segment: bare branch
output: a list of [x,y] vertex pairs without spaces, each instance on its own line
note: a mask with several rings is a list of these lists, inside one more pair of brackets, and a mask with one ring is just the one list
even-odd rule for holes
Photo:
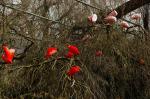
[[21,12],[23,12],[23,13],[31,15],[42,19],[50,21],[54,23],[59,23],[59,24],[67,27],[71,27],[71,26],[64,24],[59,21],[55,21],[50,19],[36,14],[26,11],[12,7],[13,6],[2,4],[4,3],[0,3],[0,5],[1,5],[8,8]]
[[76,1],[83,4],[84,5],[85,5],[90,7],[101,11],[101,9],[92,5],[89,4],[79,0],[74,0]]

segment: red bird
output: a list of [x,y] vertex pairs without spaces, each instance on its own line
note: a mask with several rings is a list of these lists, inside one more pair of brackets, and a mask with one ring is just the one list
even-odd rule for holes
[[139,59],[139,63],[140,65],[144,65],[145,63],[144,59]]
[[72,66],[68,72],[67,70],[67,75],[70,76],[72,76],[80,71],[80,67],[75,65],[76,66]]
[[65,56],[67,58],[71,58],[75,55],[71,52],[68,52]]
[[102,56],[103,54],[103,52],[101,51],[97,51],[96,54],[96,56]]
[[77,47],[72,45],[69,45],[68,48],[69,48],[69,52],[73,53],[75,55],[79,55],[80,52],[79,51]]
[[4,51],[4,55],[3,53],[2,58],[3,59],[5,63],[11,64],[14,57],[15,51],[15,49],[7,49],[9,48],[5,45],[2,46],[2,47]]
[[57,48],[51,47],[50,46],[47,50],[46,54],[45,55],[46,60],[47,59],[51,57],[51,56],[57,52]]

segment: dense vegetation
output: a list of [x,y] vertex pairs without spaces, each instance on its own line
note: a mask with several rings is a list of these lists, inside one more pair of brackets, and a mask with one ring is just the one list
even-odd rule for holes
[[[56,21],[49,21],[42,18],[38,18],[31,14],[30,16],[23,14],[27,12],[16,10],[6,16],[3,10],[0,17],[1,19],[1,45],[6,44],[11,48],[15,48],[16,50],[15,56],[12,64],[5,64],[1,58],[0,71],[0,98],[3,99],[149,99],[150,97],[150,41],[149,37],[150,35],[148,30],[144,29],[138,21],[134,22],[130,21],[130,27],[126,29],[122,29],[118,23],[114,23],[113,25],[108,25],[104,22],[104,18],[107,14],[108,9],[104,9],[98,12],[94,10],[93,11],[98,14],[100,23],[89,23],[87,19],[89,12],[85,6],[78,5],[77,1],[72,3],[74,4],[70,4],[70,1],[67,1],[62,5],[63,9],[56,8],[60,11],[62,10],[62,12],[57,12],[57,14],[63,15]],[[48,7],[46,0],[44,0],[43,5],[36,8],[32,7],[33,12],[44,17],[48,17],[49,9],[53,4],[57,6],[61,4],[58,1],[55,3],[50,2]],[[80,50],[80,54],[71,58],[66,58],[65,56],[68,51],[67,45],[75,45]],[[57,54],[55,54],[47,60],[44,58],[45,52],[48,47],[54,47],[58,48]],[[81,70],[71,78],[66,73],[71,66],[76,65],[80,66]],[[20,8],[26,11],[29,7],[27,2],[23,2],[24,5],[18,6],[14,8],[18,9]],[[97,55],[98,51],[102,52],[101,55]],[[0,49],[2,55],[4,49]],[[66,7],[64,8],[64,4]],[[78,9],[83,8],[80,10]]]

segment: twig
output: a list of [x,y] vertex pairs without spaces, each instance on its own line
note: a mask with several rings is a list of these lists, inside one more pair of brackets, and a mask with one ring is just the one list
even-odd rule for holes
[[149,36],[147,34],[149,33],[139,24],[134,23],[130,21],[123,18],[121,19],[123,20],[134,25],[139,27],[144,31],[147,36]]
[[14,57],[14,59],[19,60],[20,60],[26,57],[26,54],[30,48],[34,43],[32,41],[31,44],[26,47],[23,52],[19,57]]
[[[145,41],[146,39],[147,41],[150,36],[148,32],[149,31],[147,31],[139,24],[134,23],[123,18],[121,19],[123,20],[134,25],[136,25],[132,27],[136,27],[136,26],[141,28],[144,32],[145,37]],[[130,28],[132,28],[131,26]],[[129,29],[129,28],[128,27],[128,29]]]
[[24,68],[30,68],[36,66],[41,66],[41,65],[49,63],[55,61],[53,62],[60,60],[65,60],[69,61],[69,59],[61,57],[56,59],[51,60],[47,60],[43,61],[38,64],[34,65],[36,64],[26,65],[28,66],[22,66],[11,69],[9,70],[12,71]]
[[9,28],[14,31],[15,31],[16,34],[22,37],[31,42],[31,44],[26,47],[19,57],[14,57],[15,60],[20,60],[26,57],[26,54],[30,48],[30,46],[31,48],[34,43],[32,40],[25,36],[17,32],[17,30],[11,27]]
[[101,11],[101,9],[92,5],[89,4],[79,0],[74,0],[77,2],[82,3],[82,4],[90,7]]
[[38,41],[52,41],[50,40],[43,40],[30,37],[28,37],[22,34],[18,33],[16,29],[12,27],[8,27],[12,30],[16,32],[15,33],[14,35],[17,35],[22,37],[31,42]]
[[73,27],[62,23],[59,21],[55,21],[50,19],[36,14],[26,11],[22,10],[23,9],[18,9],[9,5],[5,5],[4,3],[0,3],[0,5],[3,5],[1,6],[6,7],[17,11],[22,12],[26,14],[28,14],[39,18],[50,21],[53,23],[60,23],[58,24],[62,25],[69,27]]

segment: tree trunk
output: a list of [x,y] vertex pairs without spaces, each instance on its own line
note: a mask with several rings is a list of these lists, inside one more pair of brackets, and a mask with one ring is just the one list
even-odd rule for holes
[[150,30],[149,26],[150,20],[150,15],[149,11],[150,7],[150,4],[148,4],[144,6],[143,20],[143,25],[145,29],[149,31]]
[[120,18],[125,15],[138,8],[145,5],[146,4],[150,3],[150,0],[131,0],[121,5],[115,9],[118,13],[117,18]]

